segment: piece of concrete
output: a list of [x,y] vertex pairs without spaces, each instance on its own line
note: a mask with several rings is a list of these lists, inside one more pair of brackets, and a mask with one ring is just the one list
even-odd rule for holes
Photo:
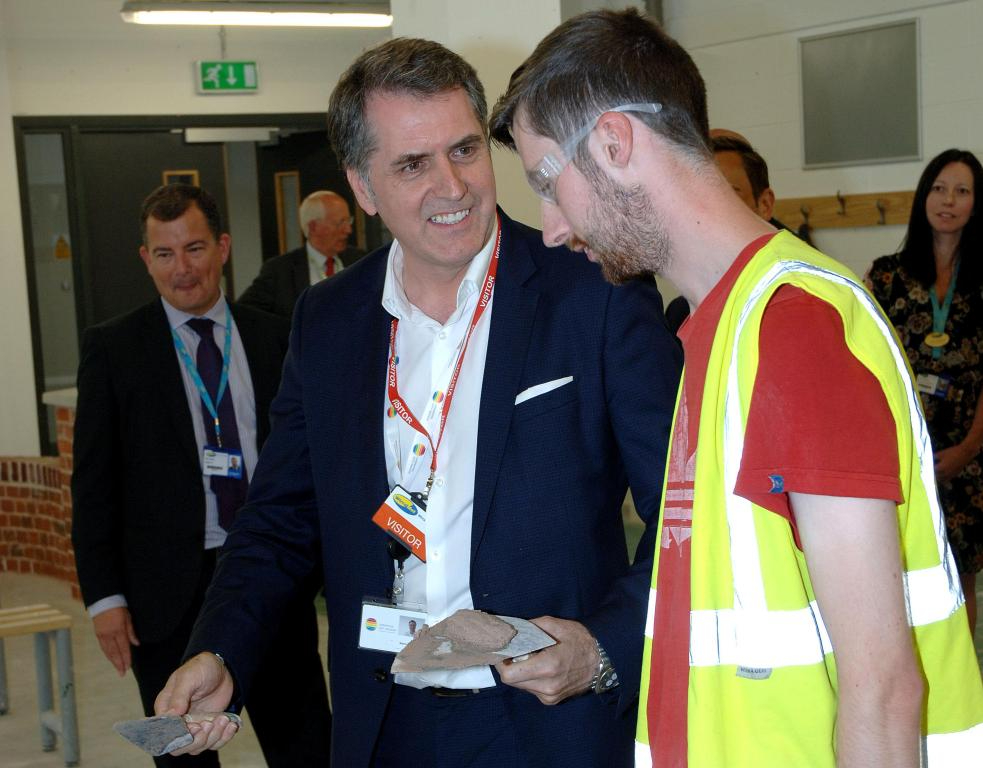
[[173,715],[158,716],[118,722],[113,727],[116,732],[141,749],[153,756],[160,756],[191,744],[194,738],[188,728],[187,723],[209,721],[223,715],[240,726],[242,721],[237,714],[225,712],[179,716]]
[[[472,610],[461,609],[450,617],[458,627],[462,621],[471,626],[467,632],[453,631],[446,634],[447,619],[417,632],[415,638],[398,653],[391,668],[391,672],[422,672],[428,670],[447,670],[486,665],[493,665],[506,659],[521,657],[555,644],[555,640],[533,623],[516,617],[493,616]],[[485,626],[496,627],[488,619],[511,625],[505,633],[497,633],[491,638],[482,638],[479,634]],[[487,650],[490,646],[499,650]]]

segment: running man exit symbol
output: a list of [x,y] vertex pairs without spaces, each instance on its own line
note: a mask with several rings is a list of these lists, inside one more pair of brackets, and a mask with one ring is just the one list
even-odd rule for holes
[[198,61],[196,65],[196,83],[198,93],[204,94],[253,93],[258,90],[258,68],[256,62],[250,61]]

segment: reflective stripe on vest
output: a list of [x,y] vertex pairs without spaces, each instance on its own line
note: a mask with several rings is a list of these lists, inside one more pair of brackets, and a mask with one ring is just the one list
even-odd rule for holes
[[[924,750],[923,765],[932,766],[964,766],[969,765],[973,755],[979,755],[980,746],[983,742],[983,722],[971,728],[961,732],[940,734],[930,734],[924,738]],[[652,759],[649,759],[649,767]]]

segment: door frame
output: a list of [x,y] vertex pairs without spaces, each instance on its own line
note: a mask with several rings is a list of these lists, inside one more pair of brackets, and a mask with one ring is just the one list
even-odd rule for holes
[[34,247],[26,166],[25,134],[61,134],[68,205],[69,233],[72,245],[72,271],[75,296],[76,324],[78,337],[75,343],[80,344],[82,331],[90,325],[94,315],[93,302],[85,277],[91,265],[87,223],[80,214],[80,204],[84,196],[84,180],[80,171],[76,144],[80,135],[87,132],[118,133],[171,131],[191,127],[259,127],[272,125],[304,129],[324,129],[325,123],[324,112],[311,113],[184,115],[78,116],[14,116],[13,125],[27,285],[39,438],[42,455],[57,455],[57,443],[49,438],[48,407],[41,401],[44,390],[44,371],[36,279],[34,268]]

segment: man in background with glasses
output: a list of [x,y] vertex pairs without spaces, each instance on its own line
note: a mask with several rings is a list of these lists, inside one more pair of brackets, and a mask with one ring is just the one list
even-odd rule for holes
[[360,250],[347,246],[354,220],[345,199],[335,192],[323,190],[309,194],[299,206],[300,226],[306,241],[305,245],[265,261],[258,276],[240,297],[238,302],[290,319],[294,305],[301,293],[309,287],[340,272],[363,255]]
[[957,765],[983,749],[983,689],[966,623],[965,608],[936,495],[932,452],[908,366],[885,317],[854,275],[786,232],[778,232],[736,196],[714,162],[708,135],[705,86],[690,56],[655,24],[630,10],[593,12],[573,18],[549,34],[514,75],[491,120],[493,138],[516,148],[534,189],[543,197],[544,238],[548,243],[577,239],[614,283],[651,271],[672,280],[695,309],[680,334],[687,357],[673,431],[647,623],[636,753],[636,766],[880,766]]

